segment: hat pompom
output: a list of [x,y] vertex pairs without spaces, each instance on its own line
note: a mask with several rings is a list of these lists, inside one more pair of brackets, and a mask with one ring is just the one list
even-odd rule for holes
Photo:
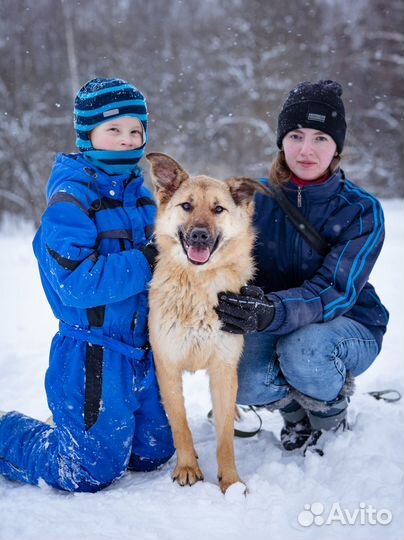
[[338,82],[331,80],[321,80],[318,82],[319,86],[323,86],[326,91],[334,92],[338,97],[342,97],[343,91],[342,86]]

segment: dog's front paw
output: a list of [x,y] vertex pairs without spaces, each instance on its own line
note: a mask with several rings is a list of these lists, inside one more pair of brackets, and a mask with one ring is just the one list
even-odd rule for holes
[[247,495],[248,491],[247,487],[244,483],[240,478],[236,472],[231,474],[227,474],[219,475],[218,478],[221,491],[225,494],[229,487],[237,484],[243,492],[243,495]]
[[232,502],[236,502],[244,500],[249,491],[247,487],[242,481],[231,484],[226,490],[225,495],[226,500]]
[[172,475],[173,481],[177,481],[181,486],[190,485],[190,486],[194,484],[198,481],[202,481],[204,478],[203,474],[198,465],[199,464],[190,465],[182,466],[177,465]]

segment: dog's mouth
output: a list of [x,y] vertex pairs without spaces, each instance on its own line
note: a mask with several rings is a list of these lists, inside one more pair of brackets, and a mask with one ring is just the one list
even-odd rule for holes
[[193,264],[200,265],[206,264],[218,246],[220,241],[220,234],[217,235],[216,238],[212,238],[211,235],[204,231],[201,232],[194,229],[187,234],[180,230],[179,231],[179,236],[183,250],[186,255],[188,260]]

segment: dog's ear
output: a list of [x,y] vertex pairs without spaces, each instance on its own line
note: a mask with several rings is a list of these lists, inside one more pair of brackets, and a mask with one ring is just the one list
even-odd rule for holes
[[233,177],[225,181],[229,187],[232,196],[236,204],[239,205],[245,204],[248,205],[252,200],[255,192],[259,191],[268,195],[271,195],[271,192],[268,187],[257,181],[247,177]]
[[182,183],[189,178],[188,173],[183,169],[179,163],[169,156],[163,153],[154,153],[148,153],[145,157],[150,161],[151,167],[151,175],[156,191],[156,193],[162,203],[163,201],[169,200]]

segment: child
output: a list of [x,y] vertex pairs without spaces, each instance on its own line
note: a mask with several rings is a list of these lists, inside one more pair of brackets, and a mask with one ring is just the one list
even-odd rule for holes
[[54,422],[52,426],[16,412],[4,413],[0,419],[0,473],[10,479],[36,484],[41,479],[53,487],[69,491],[95,492],[107,486],[129,469],[140,471],[152,470],[168,460],[174,451],[170,429],[160,400],[147,333],[147,289],[156,250],[147,243],[152,233],[156,207],[150,193],[143,185],[142,171],[137,165],[144,152],[147,141],[147,111],[145,97],[134,86],[120,79],[95,78],[86,83],[76,95],[74,114],[78,154],[58,154],[47,187],[47,206],[33,244],[45,293],[55,315],[60,320],[60,328],[52,342],[49,368],[46,375],[46,392]]

